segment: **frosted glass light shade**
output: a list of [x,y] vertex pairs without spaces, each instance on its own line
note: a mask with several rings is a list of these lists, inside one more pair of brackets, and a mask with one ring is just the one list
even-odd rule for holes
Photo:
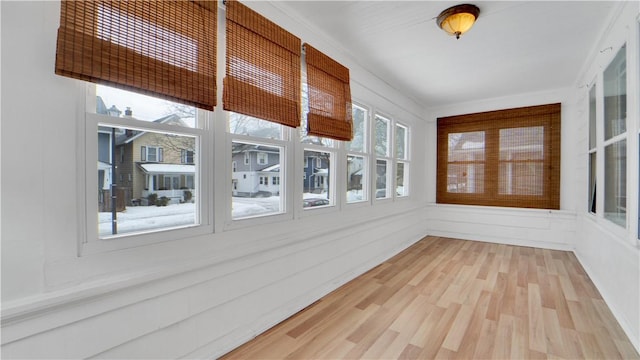
[[480,11],[477,6],[469,4],[463,4],[451,7],[445,10],[438,16],[437,21],[438,26],[450,35],[454,35],[458,38],[472,27],[478,16]]

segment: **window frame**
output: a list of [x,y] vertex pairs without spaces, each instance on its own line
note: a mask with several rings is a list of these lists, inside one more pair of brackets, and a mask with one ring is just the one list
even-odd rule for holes
[[[626,41],[616,47],[606,65],[602,70],[601,86],[602,116],[600,123],[600,129],[602,129],[602,134],[598,139],[601,141],[599,147],[601,156],[602,170],[602,194],[600,198],[602,206],[599,208],[601,216],[610,224],[619,229],[625,230],[629,228],[630,224],[630,212],[628,199],[630,182],[629,163],[630,146],[631,142],[628,135],[632,133],[629,124],[629,101],[628,97],[629,93],[629,48]],[[625,85],[625,108],[624,131],[616,134],[609,134],[607,130],[608,123],[607,112],[606,87],[606,80],[605,76],[610,67],[615,65],[618,55],[624,48],[624,56],[622,59],[625,65],[624,79]],[[607,153],[609,148],[612,148],[623,143],[625,148],[624,157],[624,194],[625,202],[624,225],[615,220],[615,216],[608,216],[607,207],[607,192],[608,190],[607,175],[610,174],[607,170]],[[619,182],[617,188],[621,188]]]
[[[394,154],[393,182],[393,194],[394,198],[402,199],[410,197],[410,168],[411,170],[410,161],[410,127],[400,122],[395,122],[393,134],[394,144],[393,150]],[[404,157],[400,158],[397,153],[397,131],[399,127],[404,129]],[[404,190],[402,194],[398,194],[398,171],[399,167],[398,164],[403,164],[403,186]]]
[[[349,142],[343,142],[345,155],[345,179],[344,203],[348,206],[353,206],[357,204],[366,204],[370,203],[371,195],[370,185],[371,183],[370,177],[371,161],[370,147],[371,141],[371,126],[372,112],[370,108],[356,102],[352,102],[352,113],[357,109],[364,111],[362,142],[362,151],[352,150],[349,146]],[[357,157],[363,159],[363,166],[361,178],[362,191],[362,200],[349,201],[347,195],[349,191],[349,173],[348,171],[349,157]],[[355,132],[355,121],[354,123],[354,134]],[[352,119],[354,118],[352,114]]]
[[[212,136],[213,129],[210,125],[212,112],[196,109],[197,125],[193,128],[176,126],[125,117],[115,117],[95,113],[96,105],[96,84],[83,82],[78,95],[78,114],[77,118],[79,151],[77,153],[79,182],[84,185],[78,187],[80,193],[78,206],[80,219],[78,247],[78,256],[82,256],[147,245],[200,235],[214,233],[212,205],[204,199],[212,199],[213,180],[209,175],[212,158],[207,155],[212,145],[209,140]],[[98,152],[97,139],[98,129],[104,126],[156,132],[175,135],[192,136],[195,140],[195,148],[201,150],[194,153],[194,161],[199,170],[194,176],[196,191],[194,196],[196,205],[195,216],[195,224],[182,226],[161,228],[121,234],[100,238],[98,231],[98,217],[97,206],[98,200],[95,195],[98,173],[95,169]]]
[[[442,204],[473,205],[529,208],[558,210],[560,206],[560,161],[561,145],[560,141],[561,111],[561,103],[533,106],[438,118],[437,131],[437,161],[436,202]],[[551,173],[543,177],[550,179],[544,182],[543,196],[499,194],[499,130],[522,127],[541,126],[545,126],[544,135],[544,169],[551,169]],[[448,138],[450,133],[479,132],[485,132],[485,154],[483,162],[485,163],[485,174],[495,174],[493,179],[485,175],[484,181],[485,189],[482,193],[452,193],[447,190],[448,162]],[[535,117],[535,121],[530,120]]]
[[[394,161],[395,151],[395,123],[393,117],[387,115],[379,111],[375,111],[372,115],[372,157],[373,168],[376,171],[371,171],[371,199],[375,202],[391,200],[395,199],[395,177],[394,173],[395,169]],[[387,122],[386,131],[386,151],[384,155],[378,153],[377,148],[378,142],[377,131],[378,129],[377,124],[378,118]],[[384,196],[380,197],[376,196],[381,189],[377,189],[378,177],[378,161],[386,161],[386,167]]]
[[[229,205],[224,207],[224,221],[223,230],[232,230],[287,220],[293,219],[293,210],[291,199],[293,184],[291,180],[293,166],[292,161],[293,144],[291,139],[295,138],[291,133],[296,130],[280,124],[280,138],[263,137],[252,135],[232,133],[230,128],[231,116],[234,116],[232,112],[220,109],[220,115],[225,117],[224,126],[227,152],[225,152],[226,159],[225,164],[225,179],[227,179],[225,187],[225,203]],[[234,218],[232,210],[233,198],[233,188],[232,153],[231,149],[234,142],[272,147],[276,147],[280,149],[280,171],[278,176],[281,178],[279,183],[280,189],[280,203],[281,211],[276,213],[260,214],[252,216]],[[243,160],[246,164],[251,161],[246,154]],[[263,121],[268,120],[257,119]]]

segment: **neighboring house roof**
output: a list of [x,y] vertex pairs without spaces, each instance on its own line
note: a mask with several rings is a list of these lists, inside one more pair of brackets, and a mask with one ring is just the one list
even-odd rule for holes
[[141,164],[137,165],[147,174],[195,174],[195,165],[171,164]]
[[233,146],[232,153],[237,154],[245,152],[257,152],[274,153],[278,153],[278,151],[274,150],[274,147],[268,146],[250,144],[238,143],[234,143]]
[[258,170],[258,171],[265,172],[279,172],[280,170],[280,164],[276,164],[263,168],[262,170]]
[[98,170],[102,170],[111,169],[112,167],[112,165],[111,164],[99,161],[98,162]]
[[108,110],[101,96],[97,96],[96,99],[96,113],[99,114],[104,114],[104,115],[108,114],[107,110]]
[[[117,136],[116,141],[117,145],[125,144],[129,143],[142,136],[147,133],[144,131],[133,131],[133,132],[121,134],[122,135]],[[183,126],[187,126],[181,118],[181,117],[175,114],[171,114],[153,121],[154,123],[167,124],[173,124]]]

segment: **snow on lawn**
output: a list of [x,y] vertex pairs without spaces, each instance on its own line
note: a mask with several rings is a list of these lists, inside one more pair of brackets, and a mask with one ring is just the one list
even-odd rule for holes
[[[185,203],[183,204],[172,204],[163,207],[151,206],[139,206],[127,207],[125,211],[117,213],[117,222],[118,234],[122,234],[175,227],[193,225],[196,221],[195,216],[196,208],[194,203]],[[281,209],[279,196],[273,196],[266,198],[254,198],[232,197],[232,218],[237,219],[279,213]],[[105,236],[111,235],[111,212],[99,212],[98,217],[99,236]],[[327,194],[303,193],[303,199],[327,198]]]
[[[150,206],[141,206],[127,207],[125,211],[117,213],[117,226],[119,234],[180,226],[191,225],[195,223],[195,203],[185,203],[183,204],[172,204],[164,207]],[[109,212],[100,212],[98,221],[99,235],[111,235],[111,226],[112,214]]]
[[265,198],[256,198],[234,197],[232,199],[232,217],[235,219],[276,213],[280,212],[280,196],[272,196]]

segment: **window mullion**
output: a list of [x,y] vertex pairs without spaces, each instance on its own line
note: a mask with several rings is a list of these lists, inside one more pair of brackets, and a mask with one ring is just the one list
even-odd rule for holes
[[483,197],[488,200],[493,199],[497,199],[499,191],[499,179],[500,175],[499,173],[500,163],[499,159],[500,155],[499,132],[500,128],[491,128],[486,130],[485,135],[485,172],[484,176],[485,182],[485,190]]

